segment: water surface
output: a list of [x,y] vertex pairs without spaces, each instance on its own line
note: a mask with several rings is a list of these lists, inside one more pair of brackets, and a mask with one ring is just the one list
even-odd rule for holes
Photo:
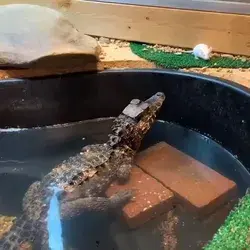
[[[30,184],[41,178],[54,166],[70,156],[78,152],[83,146],[94,143],[101,143],[106,141],[112,122],[111,118],[49,127],[24,130],[9,130],[1,131],[0,138],[0,215],[17,216],[21,214],[21,202],[24,194]],[[89,213],[69,222],[63,224],[64,234],[74,249],[89,250],[95,249],[112,250],[128,250],[188,249],[201,249],[202,245],[210,239],[223,221],[225,216],[215,220],[209,218],[206,223],[199,221],[194,221],[191,215],[181,212],[176,209],[149,223],[137,230],[129,231],[124,223],[112,214],[104,215]],[[167,122],[158,121],[146,137],[142,145],[142,149],[161,141],[166,142],[196,159],[237,183],[241,196],[250,185],[250,175],[237,157],[222,147],[218,143],[199,133]]]

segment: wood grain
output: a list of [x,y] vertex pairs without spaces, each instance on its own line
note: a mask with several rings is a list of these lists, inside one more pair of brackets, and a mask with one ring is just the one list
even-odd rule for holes
[[[86,34],[135,41],[191,48],[200,43],[205,43],[213,47],[214,51],[226,53],[246,55],[250,56],[250,15],[229,14],[221,13],[175,9],[119,4],[75,0],[64,13],[75,26],[82,32]],[[2,0],[0,4],[15,3],[30,3],[44,6],[55,7],[50,0],[11,0],[13,1]]]
[[[133,41],[137,41],[151,43],[155,43],[180,47],[193,47],[199,43],[205,43],[212,46],[215,51],[226,53],[250,55],[250,15],[245,15],[227,14],[207,12],[182,10],[163,8],[114,4],[81,1],[77,1],[70,7],[68,15],[70,19],[76,26],[80,30],[86,34],[109,37]],[[74,13],[74,17],[70,13]]]

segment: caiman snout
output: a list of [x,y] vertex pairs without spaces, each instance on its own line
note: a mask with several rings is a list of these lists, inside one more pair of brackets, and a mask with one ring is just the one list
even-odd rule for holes
[[157,104],[162,105],[163,101],[164,103],[165,98],[165,94],[162,92],[157,92],[156,94],[151,97],[147,100],[145,102],[149,104],[150,105],[155,105]]
[[[128,106],[126,106],[122,113],[132,118],[137,118],[144,114],[144,115],[149,116],[158,111],[162,105],[165,99],[165,94],[162,92],[157,92],[156,94],[152,96],[148,99],[146,101],[142,101],[138,99],[133,99]],[[148,113],[147,111],[148,109]]]
[[152,96],[144,102],[148,105],[148,111],[149,109],[148,113],[150,113],[147,115],[151,116],[150,115],[154,116],[158,111],[161,107],[165,99],[165,94],[162,92],[157,92],[156,94]]

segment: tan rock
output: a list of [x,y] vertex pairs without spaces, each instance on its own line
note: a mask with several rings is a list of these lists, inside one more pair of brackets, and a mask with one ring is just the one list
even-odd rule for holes
[[81,34],[59,11],[45,7],[26,4],[12,4],[0,6],[0,23],[5,24],[0,26],[0,66],[26,67],[33,66],[51,67],[66,66],[70,66],[71,67],[78,63],[84,64],[85,63],[97,61],[100,53],[100,47],[95,39],[89,36]]

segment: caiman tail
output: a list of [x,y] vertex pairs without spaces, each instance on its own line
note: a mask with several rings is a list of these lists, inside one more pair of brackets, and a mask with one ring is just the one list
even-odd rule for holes
[[[38,182],[35,182],[30,186],[23,199],[23,208],[25,208],[23,214],[15,220],[13,225],[10,231],[3,235],[3,237],[0,241],[0,250],[47,250],[51,249],[49,245],[51,243],[49,237],[49,231],[52,231],[57,228],[53,226],[53,230],[50,230],[51,224],[61,223],[60,219],[60,215],[59,204],[56,208],[54,204],[57,199],[56,192],[53,192],[53,188],[46,189],[46,192],[42,192],[36,188]],[[57,209],[59,214],[57,222],[55,219],[57,213]]]
[[14,224],[9,232],[4,235],[3,239],[0,240],[0,249],[3,250],[31,250],[35,250],[34,249],[33,245],[30,245],[30,242],[34,242],[37,230],[37,222],[29,220],[25,215],[24,213],[23,215],[19,217],[15,220]]

